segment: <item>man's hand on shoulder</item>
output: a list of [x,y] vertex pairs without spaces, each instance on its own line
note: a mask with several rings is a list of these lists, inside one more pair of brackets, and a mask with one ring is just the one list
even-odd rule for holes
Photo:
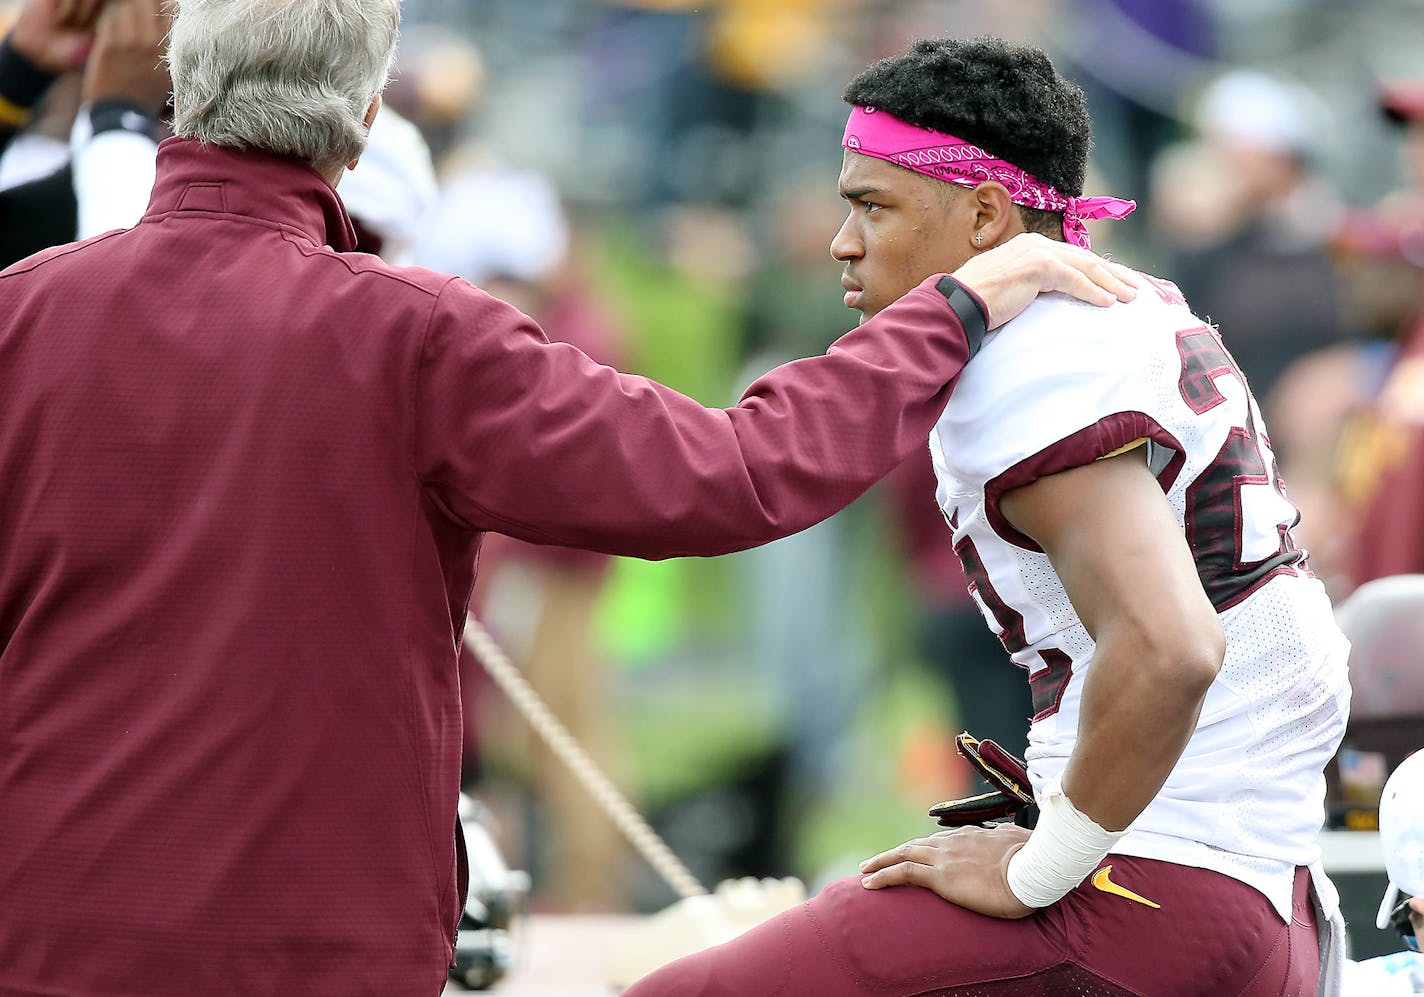
[[951,275],[978,298],[987,312],[988,329],[998,328],[1022,312],[1035,297],[1044,292],[1060,291],[1097,306],[1108,306],[1117,301],[1129,301],[1136,297],[1135,275],[1130,269],[1107,260],[1088,250],[1032,233],[1022,233],[992,249],[974,256]]
[[1028,840],[1029,830],[1010,824],[999,824],[990,827],[968,826],[939,832],[928,837],[915,839],[861,863],[862,885],[869,889],[900,885],[916,885],[932,890],[947,901],[988,916],[1010,919],[1024,917],[1035,911],[1020,902],[1009,889],[1007,875],[1008,860]]

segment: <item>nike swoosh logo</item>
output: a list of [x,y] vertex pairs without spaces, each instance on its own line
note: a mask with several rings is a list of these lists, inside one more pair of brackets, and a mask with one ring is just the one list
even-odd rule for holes
[[1154,909],[1160,909],[1160,905],[1116,883],[1112,882],[1110,876],[1113,866],[1107,865],[1097,871],[1093,876],[1091,881],[1093,886],[1102,892],[1121,897]]

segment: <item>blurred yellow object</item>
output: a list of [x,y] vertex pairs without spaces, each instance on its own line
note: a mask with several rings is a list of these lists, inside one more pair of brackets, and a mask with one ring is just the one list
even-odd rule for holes
[[486,84],[486,72],[483,62],[472,47],[455,42],[434,48],[425,53],[419,79],[419,90],[422,106],[432,118],[442,121],[454,120],[464,114],[483,94]]
[[423,122],[449,123],[461,118],[483,98],[488,84],[488,72],[484,57],[474,44],[443,29],[425,25],[413,25],[403,31],[397,72],[398,80],[413,91],[417,107],[409,109],[413,117]]
[[713,23],[708,56],[710,64],[721,76],[745,88],[756,90],[781,87],[809,74],[826,44],[826,27],[833,19],[828,17],[826,0],[725,0]]

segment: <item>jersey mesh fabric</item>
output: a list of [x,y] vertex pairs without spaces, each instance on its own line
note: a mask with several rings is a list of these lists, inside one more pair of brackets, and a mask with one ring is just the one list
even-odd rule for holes
[[[1062,773],[1076,740],[1083,684],[1092,667],[1094,643],[1078,618],[1048,558],[1007,523],[996,506],[999,495],[1044,475],[1086,464],[1144,436],[1152,442],[1144,453],[1193,548],[1204,585],[1218,607],[1229,645],[1221,673],[1206,697],[1197,730],[1163,788],[1116,850],[1220,871],[1263,891],[1283,918],[1289,917],[1293,868],[1319,859],[1315,839],[1323,813],[1323,768],[1340,740],[1348,705],[1347,644],[1333,622],[1329,600],[1288,537],[1297,514],[1273,480],[1274,462],[1258,408],[1213,331],[1168,295],[1142,294],[1132,303],[1103,310],[1047,295],[990,338],[963,376],[930,439],[940,501],[985,617],[1035,684],[1035,710],[1027,757],[1035,787]],[[1220,473],[1224,456],[1260,463],[1262,475]],[[1210,504],[1201,496],[1212,480],[1225,480]]]

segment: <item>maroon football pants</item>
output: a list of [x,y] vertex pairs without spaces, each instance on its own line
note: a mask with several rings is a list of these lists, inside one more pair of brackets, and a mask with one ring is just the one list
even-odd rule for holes
[[1315,997],[1319,970],[1317,926],[1306,869],[1297,869],[1292,921],[1287,925],[1258,891],[1213,871],[1112,854],[1110,881],[1160,905],[1159,909],[1094,887],[1091,876],[1057,904],[1022,920],[997,920],[948,903],[929,890],[911,885],[866,891],[855,877],[832,883],[817,897],[760,925],[731,942],[674,962],[632,986],[624,997],[807,997],[946,995],[973,997],[1104,997]]

